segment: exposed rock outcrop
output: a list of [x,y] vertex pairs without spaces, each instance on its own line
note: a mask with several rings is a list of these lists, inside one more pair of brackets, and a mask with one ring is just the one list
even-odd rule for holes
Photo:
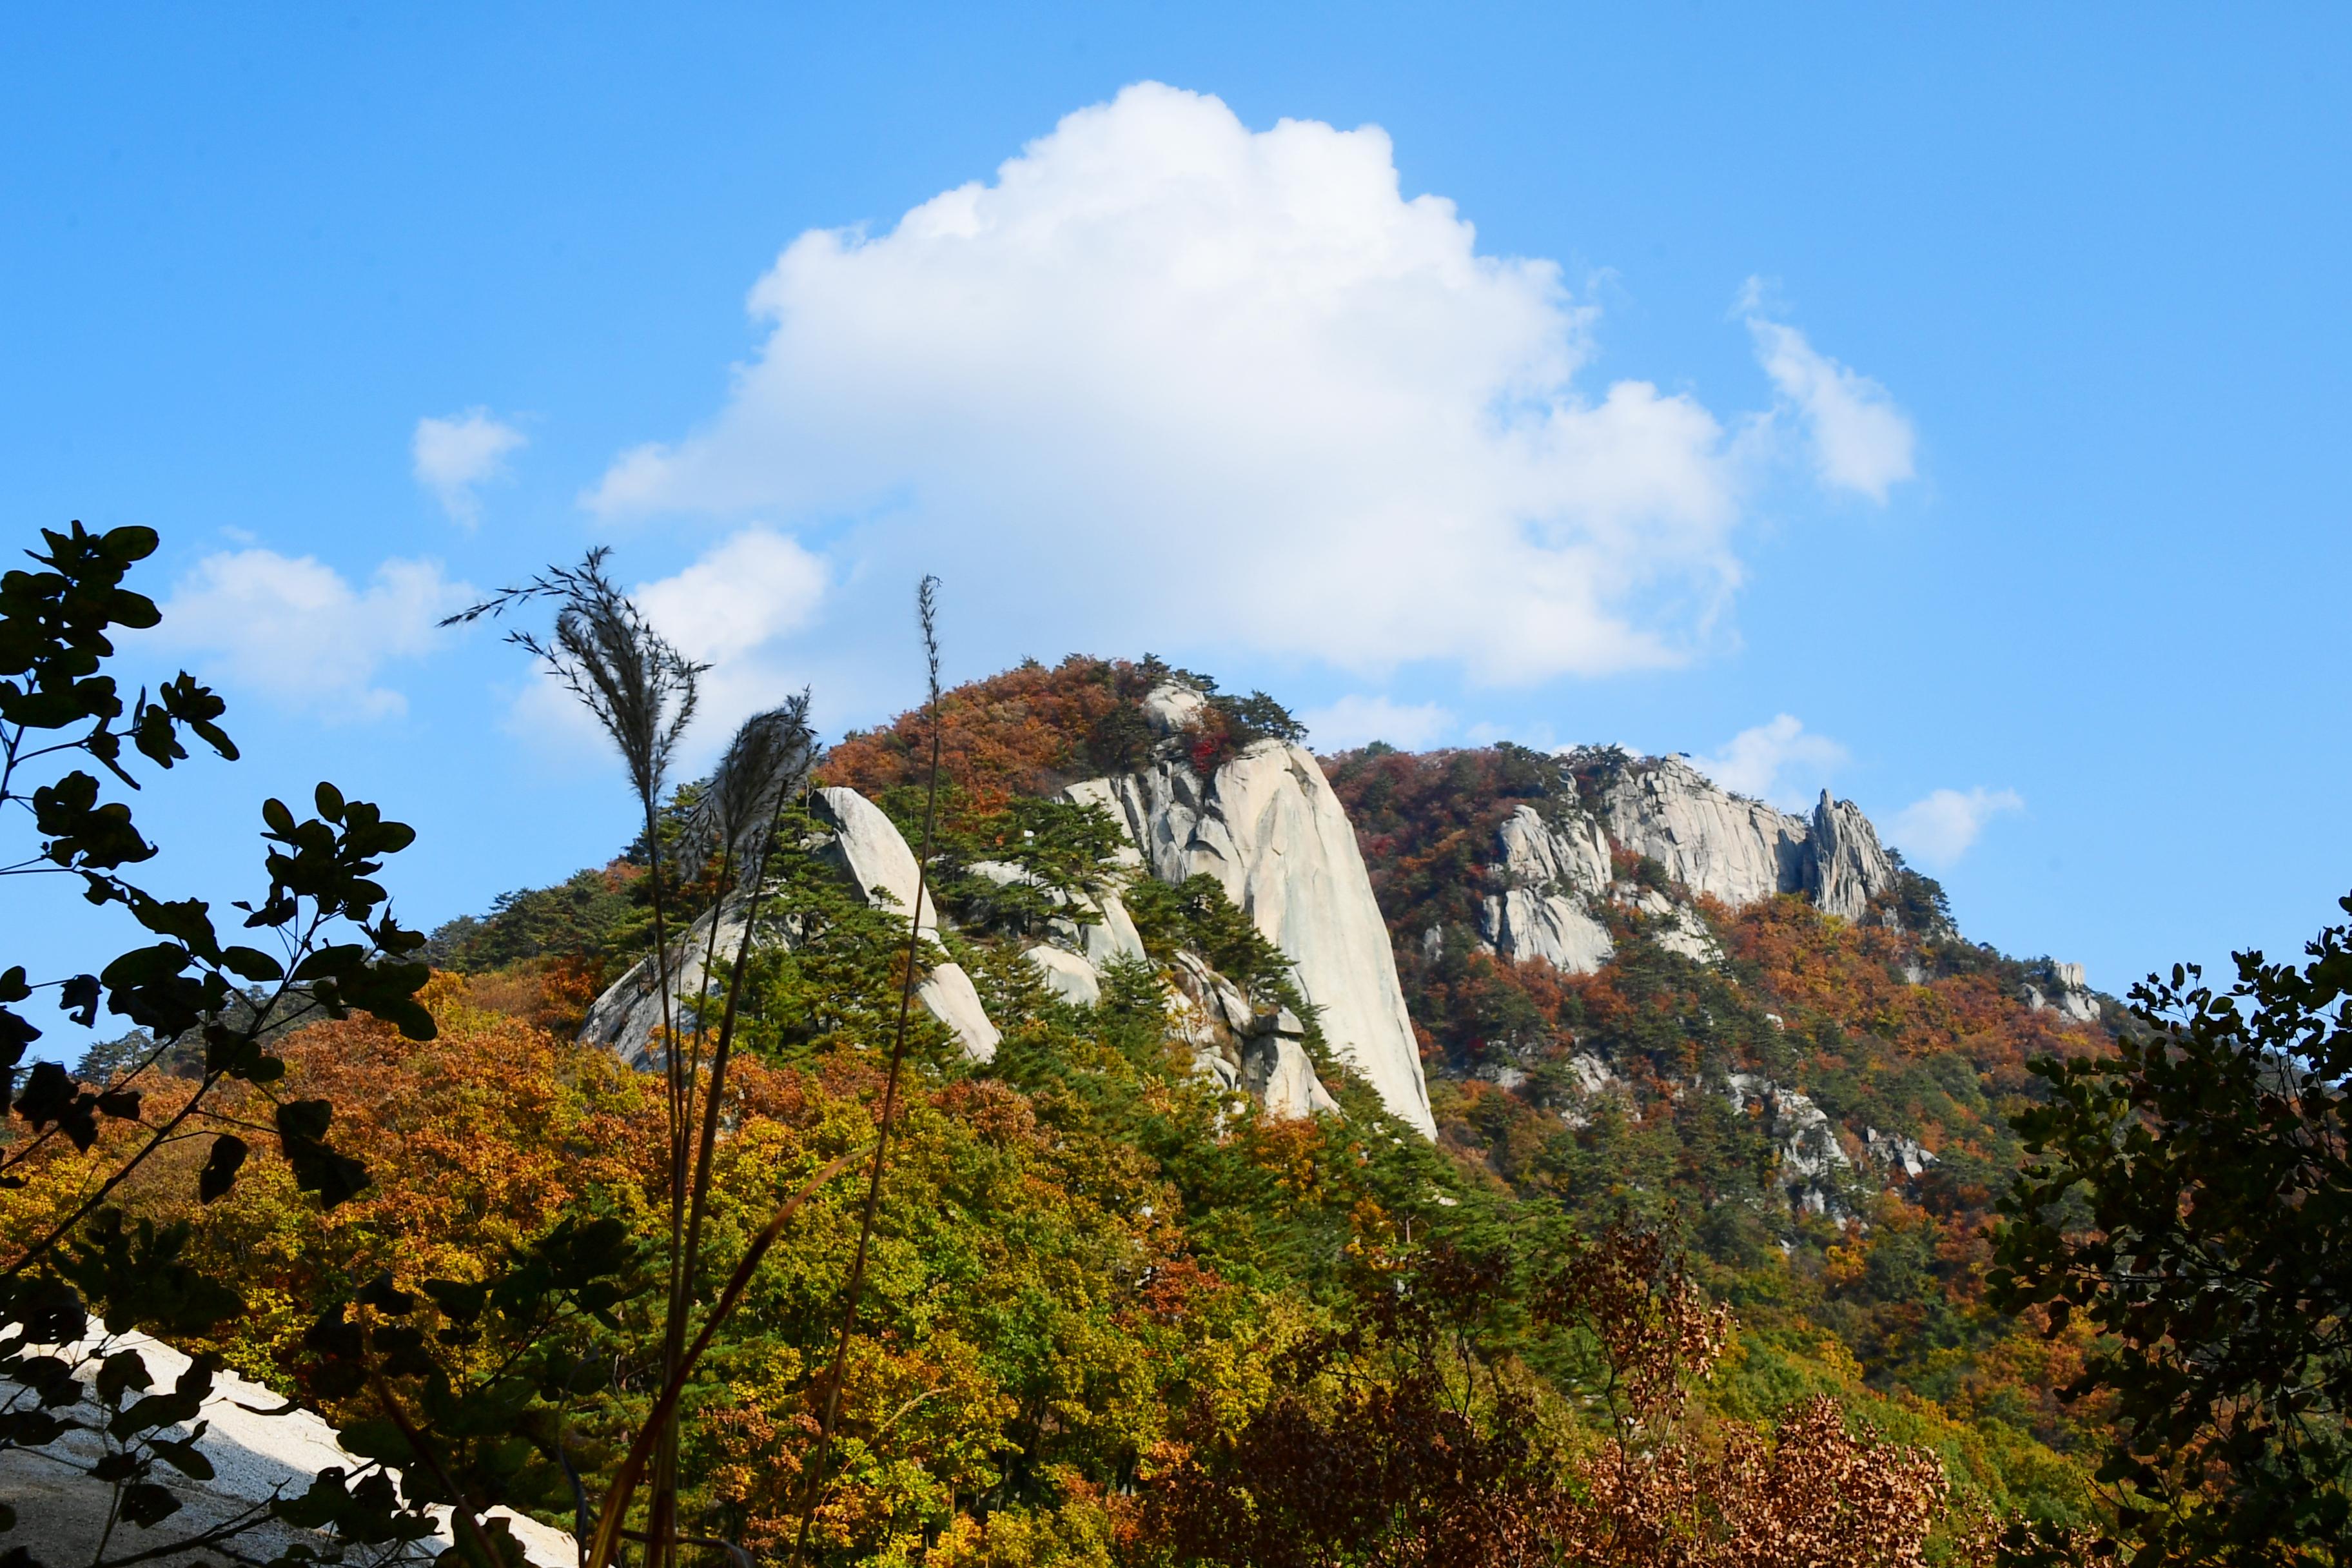
[[1613,1097],[1629,1108],[1632,1104],[1632,1086],[1598,1055],[1590,1051],[1576,1051],[1566,1059],[1566,1083],[1575,1101],[1559,1109],[1562,1121],[1573,1130],[1591,1126],[1593,1103],[1603,1096]]
[[1235,985],[1191,952],[1178,951],[1170,968],[1176,987],[1169,1002],[1172,1034],[1192,1048],[1196,1071],[1253,1096],[1270,1118],[1286,1121],[1339,1110],[1320,1079],[1304,1046],[1305,1024],[1288,1008],[1257,1010]]
[[[1318,1010],[1320,1029],[1334,1056],[1369,1081],[1391,1113],[1434,1137],[1415,1037],[1408,1017],[1387,930],[1349,821],[1314,758],[1297,746],[1264,739],[1242,750],[1204,783],[1175,747],[1145,770],[1103,781],[1151,873],[1173,884],[1198,873],[1214,876],[1236,906],[1291,960],[1299,994]],[[1174,734],[1201,711],[1200,694],[1171,681],[1151,694],[1145,708],[1155,727]]]
[[1865,1128],[1864,1139],[1865,1152],[1872,1162],[1891,1171],[1898,1169],[1907,1177],[1916,1178],[1938,1163],[1937,1155],[1917,1141],[1906,1136],[1883,1132],[1875,1128]]
[[1700,914],[1688,904],[1678,902],[1652,889],[1620,889],[1617,901],[1640,914],[1650,939],[1662,948],[1703,963],[1721,963],[1724,955],[1719,942]]
[[2029,984],[2024,987],[2024,1000],[2035,1012],[2053,1008],[2072,1022],[2095,1025],[2101,1021],[2102,1014],[2099,999],[2088,990],[2083,964],[2050,961],[2046,965],[2052,986],[2048,994],[2042,986]]
[[[835,829],[827,854],[871,902],[905,913],[916,908],[920,872],[917,858],[896,826],[880,808],[852,789],[835,786],[816,791],[813,799],[818,816]],[[918,920],[926,934],[937,931],[938,916],[926,890]]]
[[1825,790],[1809,820],[1726,792],[1679,756],[1651,760],[1625,759],[1603,789],[1601,809],[1609,836],[1619,847],[1658,860],[1671,879],[1694,893],[1712,896],[1737,909],[1780,893],[1804,893],[1826,912],[1859,920],[1874,899],[1894,889],[1895,870],[1867,818],[1852,802],[1834,802]]
[[1866,913],[1872,900],[1895,886],[1895,868],[1866,817],[1853,802],[1834,802],[1824,789],[1814,810],[1806,858],[1803,889],[1824,912],[1854,921]]
[[1764,804],[1731,795],[1680,758],[1670,756],[1620,767],[1602,792],[1601,809],[1609,837],[1626,850],[1658,860],[1671,879],[1696,894],[1716,897],[1735,909],[1806,887],[1808,824]]
[[1252,1041],[1244,1051],[1241,1084],[1259,1100],[1266,1114],[1276,1120],[1297,1120],[1320,1113],[1337,1113],[1339,1107],[1314,1071],[1312,1061],[1297,1038],[1272,1033]]
[[[854,791],[836,787],[816,791],[813,803],[833,833],[822,847],[824,855],[869,903],[902,913],[916,907],[920,877],[916,857],[887,814]],[[652,1067],[663,1021],[662,1001],[651,960],[642,961],[605,990],[592,1006],[579,1037],[614,1051],[635,1067]],[[954,962],[942,962],[918,984],[917,994],[929,1012],[950,1028],[969,1058],[982,1062],[992,1059],[1003,1036],[987,1015],[969,975]],[[737,900],[704,916],[671,944],[674,999],[703,996],[709,983],[702,959],[711,949],[711,924],[718,922],[716,952],[721,964],[730,962],[742,936],[744,905]],[[928,938],[938,936],[938,914],[927,890],[921,894],[921,930]],[[690,1015],[674,1002],[672,1024],[683,1031]],[[777,931],[769,940],[786,940]]]
[[992,1060],[1003,1035],[987,1015],[971,980],[960,964],[950,961],[937,964],[917,985],[916,995],[925,1007],[954,1035],[967,1057],[979,1063]]
[[1492,873],[1504,886],[1483,900],[1480,935],[1493,947],[1516,962],[1539,958],[1570,973],[1594,973],[1613,955],[1613,942],[1588,901],[1608,887],[1612,876],[1609,847],[1596,822],[1580,814],[1564,825],[1549,824],[1534,806],[1521,804],[1497,830],[1500,858]]
[[[1097,894],[1069,896],[1052,887],[1041,888],[1049,902],[1072,910],[1068,918],[1055,918],[1048,927],[1055,943],[1083,958],[1097,973],[1114,960],[1142,960],[1148,957],[1139,935],[1117,889],[1107,888]],[[971,873],[1004,886],[1021,883],[1042,887],[1040,880],[1013,863],[992,860],[974,862],[968,868]],[[1121,844],[1124,858],[1140,863],[1130,845]]]
[[1080,1007],[1091,1007],[1100,1000],[1100,983],[1095,965],[1083,957],[1066,949],[1043,943],[1030,947],[1024,956],[1062,999]]
[[1726,1090],[1736,1110],[1758,1107],[1780,1157],[1778,1180],[1794,1207],[1811,1214],[1837,1215],[1845,1212],[1840,1180],[1852,1170],[1852,1163],[1839,1141],[1834,1126],[1810,1097],[1756,1074],[1733,1073],[1726,1079]]
[[[653,1048],[664,1024],[662,1002],[649,959],[639,963],[606,989],[591,1006],[579,1037],[583,1042],[609,1048],[635,1068],[646,1069],[659,1066]],[[684,938],[674,942],[672,1026],[683,1031],[691,1028],[690,1016],[677,999],[702,997],[705,1007],[723,1006],[723,996],[715,978],[705,971],[705,955],[715,957],[722,973],[741,944],[745,906],[738,900],[696,921]],[[715,919],[719,928],[714,942],[711,927]]]
[[[1599,778],[1596,791],[1581,797],[1564,792],[1543,808],[1521,803],[1501,822],[1486,874],[1494,888],[1481,902],[1480,934],[1491,948],[1517,963],[1539,958],[1568,973],[1594,973],[1614,954],[1603,905],[1611,901],[1646,916],[1652,941],[1702,962],[1720,962],[1719,945],[1688,900],[1711,896],[1736,910],[1781,893],[1803,893],[1826,912],[1858,921],[1896,883],[1896,868],[1858,806],[1823,795],[1809,819],[1726,792],[1680,757],[1633,759],[1612,748],[1570,753],[1563,772]],[[1656,861],[1678,897],[1616,879],[1614,849]]]

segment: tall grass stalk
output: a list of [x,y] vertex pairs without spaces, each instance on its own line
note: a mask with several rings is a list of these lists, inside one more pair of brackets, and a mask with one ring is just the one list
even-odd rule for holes
[[[674,1279],[665,1331],[664,1365],[677,1366],[699,1273],[700,1246],[730,1057],[751,948],[768,887],[771,859],[787,808],[808,785],[816,754],[807,719],[809,695],[805,690],[781,708],[756,715],[739,730],[712,779],[688,839],[689,853],[705,859],[715,844],[722,862],[717,894],[709,910],[703,985],[698,991],[695,1035],[698,1045],[688,1079],[698,1075],[709,971],[727,903],[736,891],[730,869],[740,863],[751,866],[743,920],[700,1106],[682,1253],[684,1264]],[[650,1550],[664,1553],[677,1543],[677,1432],[674,1409],[654,1458],[654,1482],[646,1532]]]
[[[647,853],[656,988],[660,1012],[669,1152],[668,1298],[675,1321],[686,1261],[684,1250],[692,1091],[679,1048],[659,805],[679,740],[697,710],[699,678],[709,667],[689,659],[656,630],[605,573],[609,550],[597,546],[575,567],[555,566],[443,620],[444,626],[500,617],[520,605],[549,600],[557,607],[552,627],[546,637],[517,627],[506,638],[527,651],[597,720],[620,753],[641,809]],[[665,1328],[664,1381],[676,1373],[682,1324]],[[654,1563],[667,1566],[674,1556],[662,1531],[648,1553]]]
[[926,713],[930,750],[924,820],[897,1021],[885,1085],[876,1144],[853,1264],[846,1285],[835,1352],[825,1383],[824,1403],[816,1451],[807,1477],[794,1554],[795,1563],[805,1561],[813,1520],[824,1479],[839,1411],[847,1352],[854,1334],[871,1237],[877,1219],[889,1143],[907,1045],[920,951],[921,915],[928,898],[928,875],[933,849],[941,749],[940,657],[936,621],[938,578],[927,574],[919,586],[917,607],[919,629],[927,662],[928,687]]

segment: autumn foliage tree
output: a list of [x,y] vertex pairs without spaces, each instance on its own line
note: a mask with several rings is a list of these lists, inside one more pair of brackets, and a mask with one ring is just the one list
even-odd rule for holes
[[[1498,1255],[1476,1256],[1443,1244],[1419,1248],[1365,1247],[1349,1323],[1297,1347],[1284,1391],[1238,1435],[1178,1448],[1146,1496],[1139,1535],[1171,1561],[1287,1568],[1372,1564],[1434,1568],[1556,1563],[1790,1568],[1833,1561],[1871,1568],[1916,1565],[1945,1495],[1943,1471],[1932,1456],[1853,1432],[1831,1401],[1807,1401],[1768,1430],[1722,1424],[1702,1434],[1686,1423],[1688,1393],[1722,1353],[1733,1323],[1674,1263],[1661,1237],[1619,1227],[1578,1243],[1528,1289]],[[1536,1352],[1563,1358],[1581,1374],[1549,1386],[1504,1349],[1504,1325],[1523,1301]],[[1579,1403],[1603,1413],[1608,1430],[1597,1436],[1573,1415]]]

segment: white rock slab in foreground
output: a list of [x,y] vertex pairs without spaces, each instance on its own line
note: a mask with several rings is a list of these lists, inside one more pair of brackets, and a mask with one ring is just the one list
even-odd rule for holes
[[[159,1464],[155,1479],[181,1500],[182,1510],[148,1531],[118,1523],[108,1554],[117,1558],[192,1536],[247,1514],[274,1499],[301,1496],[320,1471],[336,1467],[353,1476],[371,1467],[341,1447],[332,1427],[314,1412],[299,1408],[279,1414],[286,1401],[271,1391],[224,1370],[199,1412],[205,1429],[194,1443],[216,1471],[212,1480],[198,1482]],[[20,1546],[54,1568],[91,1560],[103,1532],[113,1490],[74,1467],[95,1462],[102,1449],[94,1435],[79,1432],[42,1450],[0,1450],[0,1492],[19,1512],[17,1528],[0,1536],[0,1551]],[[169,1389],[192,1363],[190,1356],[145,1334],[130,1331],[58,1348],[51,1352],[89,1363],[77,1375],[86,1384],[94,1379],[100,1357],[124,1349],[136,1352],[148,1370],[151,1388]],[[503,1519],[534,1568],[576,1568],[579,1553],[572,1535],[500,1507],[491,1516]],[[238,1557],[265,1560],[296,1541],[319,1545],[324,1537],[266,1521],[228,1543]],[[447,1510],[440,1509],[442,1534],[408,1547],[405,1562],[428,1563],[453,1544]],[[17,1384],[0,1378],[0,1409],[32,1396]],[[216,1550],[156,1560],[217,1562],[224,1553]]]

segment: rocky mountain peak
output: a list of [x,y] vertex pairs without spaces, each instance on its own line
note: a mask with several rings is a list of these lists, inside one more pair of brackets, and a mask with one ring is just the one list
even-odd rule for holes
[[[1518,804],[1497,827],[1486,872],[1494,889],[1483,901],[1481,936],[1513,961],[1540,958],[1569,973],[1595,973],[1614,952],[1603,910],[1611,903],[1667,918],[1658,939],[1666,946],[1702,958],[1708,944],[1693,916],[1670,907],[1706,895],[1735,910],[1780,894],[1802,894],[1829,914],[1857,921],[1897,885],[1898,869],[1859,806],[1823,793],[1809,818],[1727,791],[1680,756],[1638,757],[1612,746],[1569,752],[1559,762],[1559,786],[1541,804]],[[1616,868],[1618,855],[1654,862],[1679,899],[1622,879]]]

